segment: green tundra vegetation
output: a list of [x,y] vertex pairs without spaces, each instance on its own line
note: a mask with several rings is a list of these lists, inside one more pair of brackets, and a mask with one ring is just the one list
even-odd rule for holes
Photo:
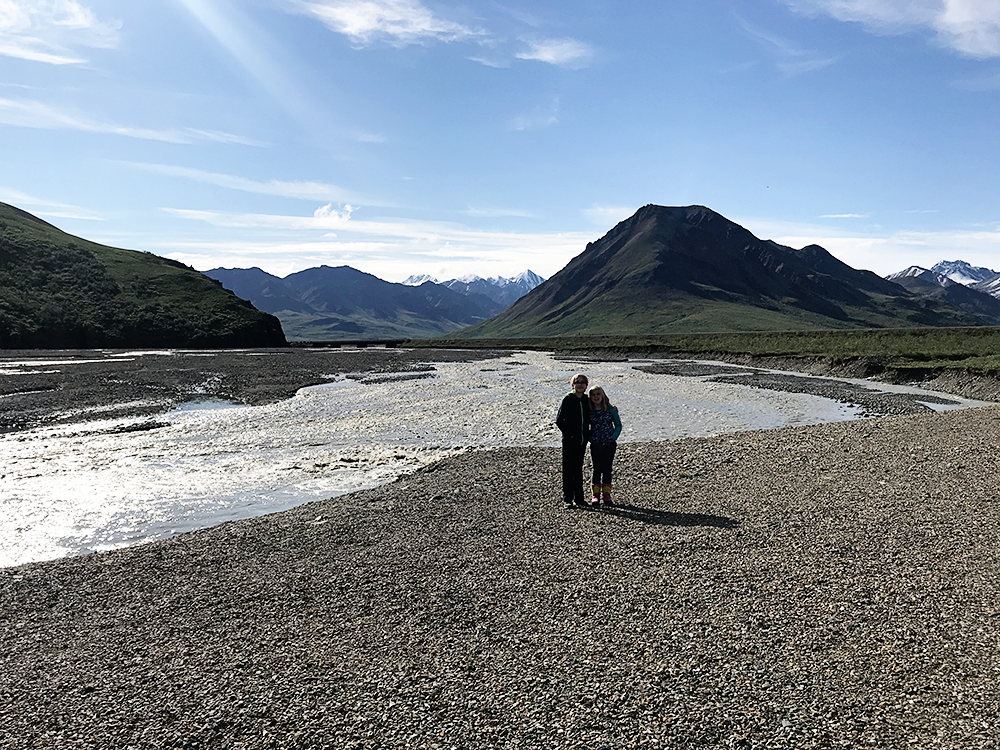
[[996,376],[1000,373],[1000,327],[955,327],[702,333],[629,336],[583,336],[516,338],[485,338],[475,339],[440,337],[429,341],[410,342],[415,346],[453,346],[461,348],[516,348],[576,353],[595,352],[619,352],[633,356],[647,355],[709,359],[716,357],[727,359],[744,356],[757,359],[776,358],[787,360],[823,360],[835,366],[861,362],[864,370],[873,374],[886,370],[906,370],[919,377],[921,371],[960,370],[979,375]]
[[105,246],[68,235],[55,227],[16,208],[0,203],[0,348],[187,347],[284,346],[286,342],[277,318],[260,312],[206,276],[181,263],[148,253]]

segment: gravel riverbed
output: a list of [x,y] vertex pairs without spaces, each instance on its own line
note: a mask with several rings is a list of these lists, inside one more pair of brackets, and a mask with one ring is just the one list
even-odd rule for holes
[[[598,510],[561,507],[558,448],[481,449],[450,457],[380,487],[125,549],[0,570],[0,749],[135,748],[986,748],[1000,748],[1000,488],[994,457],[1000,452],[1000,406],[931,413],[919,398],[873,397],[834,381],[684,364],[686,371],[848,400],[883,418],[665,442],[623,443],[616,461],[616,506]],[[0,419],[7,432],[117,410],[135,417],[205,393],[267,404],[333,373],[423,371],[425,360],[467,354],[297,352],[259,359],[218,355],[134,356],[134,367],[98,361],[52,372],[47,385],[9,365],[0,380]]]
[[1000,408],[987,407],[658,443],[622,444],[616,464],[618,506],[598,511],[561,508],[557,448],[500,449],[456,455],[382,487],[128,549],[0,570],[0,748],[25,748],[996,748],[1000,742],[1000,480],[995,470]]

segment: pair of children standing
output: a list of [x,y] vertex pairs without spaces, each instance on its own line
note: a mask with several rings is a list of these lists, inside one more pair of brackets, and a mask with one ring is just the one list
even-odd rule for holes
[[566,506],[587,505],[583,488],[583,463],[588,441],[591,446],[591,456],[593,464],[590,505],[595,506],[602,502],[606,505],[611,505],[612,477],[612,464],[622,426],[617,410],[610,404],[603,389],[595,386],[587,394],[588,378],[582,374],[577,374],[570,381],[573,391],[564,398],[557,414],[556,423],[562,434],[562,461],[563,499]]

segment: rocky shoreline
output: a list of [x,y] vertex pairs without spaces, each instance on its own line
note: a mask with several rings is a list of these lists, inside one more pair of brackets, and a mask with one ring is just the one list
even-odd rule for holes
[[[174,350],[159,352],[132,352],[124,350],[4,350],[0,355],[0,434],[44,425],[67,424],[101,418],[156,416],[185,401],[214,398],[254,405],[272,403],[291,397],[303,387],[325,383],[339,375],[373,377],[381,373],[426,372],[432,369],[426,362],[474,361],[507,355],[507,351],[411,350],[373,347],[363,349],[317,348],[295,348],[232,350]],[[29,367],[10,363],[35,362],[46,364]]]
[[616,508],[564,511],[558,493],[557,449],[502,449],[455,456],[383,487],[129,549],[0,570],[0,746],[7,748],[619,748],[998,747],[1000,706],[1000,511],[997,504],[998,407],[620,447]]
[[1000,746],[1000,479],[993,465],[1000,448],[1000,405],[661,443],[623,443],[616,464],[616,507],[565,511],[559,497],[559,451],[543,448],[476,451],[452,457],[378,488],[112,552],[0,570],[0,748],[515,748],[995,748]]

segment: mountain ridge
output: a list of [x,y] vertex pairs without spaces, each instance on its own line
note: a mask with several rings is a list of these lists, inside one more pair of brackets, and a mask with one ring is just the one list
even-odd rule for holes
[[427,281],[417,286],[392,283],[348,266],[331,267],[326,265],[307,269],[280,278],[258,269],[212,269],[204,273],[260,308],[276,315],[290,340],[325,340],[363,338],[420,338],[444,334],[486,319],[499,312],[502,306],[486,296],[474,293],[462,294],[447,287]]
[[786,330],[934,325],[981,325],[982,319],[938,300],[923,299],[870,271],[853,269],[816,244],[796,250],[762,239],[705,206],[666,207],[649,204],[619,224],[569,262],[562,270],[492,319],[459,332],[457,338],[541,336],[736,330]]

